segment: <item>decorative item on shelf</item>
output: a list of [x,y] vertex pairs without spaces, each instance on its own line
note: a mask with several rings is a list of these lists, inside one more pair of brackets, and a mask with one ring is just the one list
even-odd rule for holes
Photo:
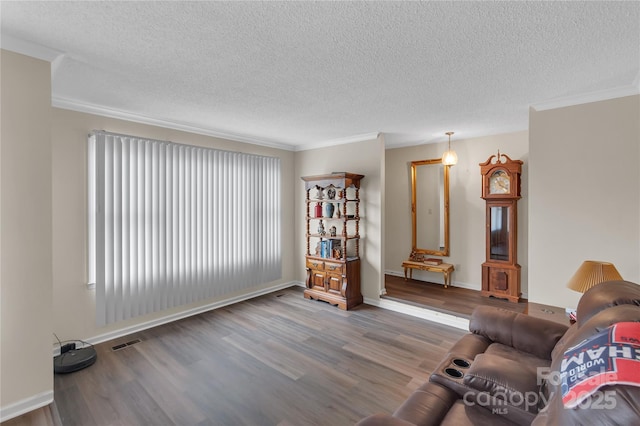
[[318,218],[322,217],[322,203],[317,202],[315,206],[315,217]]
[[343,191],[341,190],[340,189],[337,193],[337,199],[339,199],[343,198]]
[[316,186],[317,193],[316,197],[318,200],[322,200],[324,198],[323,189],[322,187],[318,186]]
[[427,258],[423,260],[423,262],[424,264],[432,266],[437,266],[443,263],[441,259],[435,258]]
[[331,249],[331,257],[335,259],[340,259],[342,256],[342,250],[341,241],[337,240],[332,240]]
[[457,155],[455,151],[451,150],[451,135],[455,134],[453,132],[447,132],[444,134],[448,135],[448,150],[443,154],[442,159],[442,163],[447,166],[452,166],[456,164],[458,160]]
[[329,187],[327,190],[327,194],[328,198],[332,200],[335,199],[336,193],[336,189],[333,187]]
[[330,230],[330,236],[332,237],[336,237],[337,233],[337,231],[336,226],[331,226],[329,232]]
[[336,213],[335,215],[337,219],[341,218],[341,214],[340,207],[339,204],[337,209],[336,207]]
[[423,262],[424,260],[424,255],[423,253],[419,253],[415,251],[412,251],[410,255],[409,260],[416,262]]
[[315,248],[315,253],[314,251],[315,256],[319,257],[321,254],[321,241],[318,241]]
[[321,235],[325,235],[326,233],[324,227],[324,225],[322,221],[320,221],[318,227],[318,234]]
[[587,260],[583,262],[579,268],[568,282],[567,287],[575,291],[584,293],[591,288],[605,281],[619,280],[623,279],[613,264],[609,262]]
[[326,240],[322,240],[320,243],[321,250],[320,257],[325,258],[327,257],[328,243],[330,242]]
[[335,207],[333,203],[325,203],[325,216],[329,218],[332,218],[334,213]]

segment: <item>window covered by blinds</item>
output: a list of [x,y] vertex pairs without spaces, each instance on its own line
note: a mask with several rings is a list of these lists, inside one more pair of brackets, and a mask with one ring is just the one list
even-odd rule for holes
[[96,304],[97,324],[103,325],[141,315],[238,291],[281,278],[280,223],[280,158],[252,155],[94,131],[89,137],[89,195],[89,280],[96,283]]

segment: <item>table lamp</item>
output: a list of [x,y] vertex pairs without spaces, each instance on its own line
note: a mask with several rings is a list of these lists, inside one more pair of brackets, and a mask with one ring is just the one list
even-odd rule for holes
[[613,264],[609,262],[596,261],[586,260],[582,264],[573,276],[568,282],[567,287],[578,292],[584,293],[591,288],[604,281],[617,280],[622,280],[621,276]]

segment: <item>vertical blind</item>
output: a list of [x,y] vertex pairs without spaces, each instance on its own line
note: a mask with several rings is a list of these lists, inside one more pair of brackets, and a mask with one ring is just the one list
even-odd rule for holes
[[103,325],[133,317],[238,291],[281,278],[280,221],[280,159],[276,158],[185,145],[164,141],[151,140],[94,130],[89,136],[88,192],[89,210],[89,281],[95,282],[97,324]]

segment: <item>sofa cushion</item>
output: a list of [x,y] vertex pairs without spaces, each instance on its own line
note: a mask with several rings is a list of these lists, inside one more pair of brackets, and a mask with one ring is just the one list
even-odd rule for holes
[[490,354],[499,357],[516,361],[520,363],[525,363],[541,367],[548,367],[550,364],[550,360],[546,359],[540,358],[532,354],[514,349],[513,347],[498,343],[494,343],[489,346],[485,352],[485,354]]
[[597,285],[588,290],[581,298],[578,304],[577,311],[577,321],[580,327],[584,324],[597,313],[610,307],[622,305],[629,305],[640,306],[640,285],[626,281],[608,281]]
[[517,422],[530,423],[538,412],[540,399],[538,394],[539,386],[537,375],[538,365],[507,358],[500,356],[486,353],[477,356],[469,370],[464,376],[463,383],[476,391],[474,395],[470,395],[464,398],[491,410],[505,410],[505,417]]
[[540,358],[551,359],[551,351],[567,330],[567,326],[550,321],[533,317],[523,314],[486,306],[480,306],[475,308],[470,321],[469,329],[472,333],[484,336],[492,341],[511,346],[521,351],[530,353]]

